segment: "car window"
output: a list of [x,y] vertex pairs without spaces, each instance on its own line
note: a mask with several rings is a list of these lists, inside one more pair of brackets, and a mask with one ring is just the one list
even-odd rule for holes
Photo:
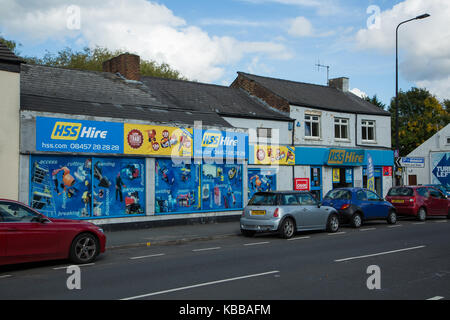
[[412,188],[402,187],[397,187],[395,188],[391,188],[388,193],[387,195],[390,196],[407,196],[411,197],[414,196],[414,193]]
[[416,190],[417,192],[420,196],[428,198],[429,194],[428,196],[428,188],[419,188]]
[[376,194],[373,192],[369,190],[366,191],[366,192],[368,200],[371,201],[379,201],[380,199],[380,197]]
[[300,205],[316,205],[317,203],[315,199],[311,194],[307,193],[302,193],[298,195],[299,199]]
[[445,198],[441,192],[433,188],[430,188],[429,191],[430,195],[435,198]]
[[255,193],[252,198],[249,202],[249,205],[276,205],[276,198],[277,198],[276,194],[266,193]]
[[38,216],[37,214],[25,207],[15,203],[10,203],[2,202],[0,205],[0,214],[1,218],[0,221],[5,222],[30,222],[36,219]]
[[356,194],[358,200],[362,201],[366,201],[368,200],[366,192],[362,190],[358,190]]
[[349,190],[342,190],[337,189],[335,190],[329,191],[325,197],[325,199],[334,200],[350,200],[351,198],[351,194]]
[[281,197],[281,204],[284,205],[298,205],[300,204],[298,198],[296,194],[282,194]]

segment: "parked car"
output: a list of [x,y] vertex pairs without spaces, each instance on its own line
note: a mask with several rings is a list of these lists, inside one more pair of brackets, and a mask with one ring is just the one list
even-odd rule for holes
[[22,263],[35,261],[48,260],[69,259],[77,264],[83,264],[93,262],[99,254],[105,252],[106,238],[101,228],[91,223],[73,220],[53,219],[47,217],[28,206],[19,202],[5,199],[0,199],[0,265]]
[[429,186],[434,187],[438,189],[448,198],[450,198],[450,186],[446,186],[441,184],[428,184],[423,186]]
[[397,210],[392,204],[386,201],[375,193],[369,190],[362,188],[338,188],[328,192],[321,203],[325,206],[330,206],[336,209],[339,213],[339,218],[342,223],[350,223],[353,227],[357,228],[361,227],[363,221],[379,219],[386,219],[389,224],[395,224],[397,221]]
[[322,206],[315,199],[311,193],[307,192],[259,192],[255,193],[244,210],[240,220],[241,230],[244,236],[253,236],[256,232],[267,231],[277,231],[282,238],[290,238],[294,235],[296,231],[317,230],[326,230],[332,233],[337,232],[339,228],[339,222],[336,210],[330,207]]
[[446,216],[450,219],[450,200],[439,190],[433,187],[423,186],[403,186],[399,187],[393,187],[387,192],[386,200],[393,204],[396,208],[399,215],[406,216],[412,216],[417,217],[418,220],[423,221],[425,220],[427,216]]

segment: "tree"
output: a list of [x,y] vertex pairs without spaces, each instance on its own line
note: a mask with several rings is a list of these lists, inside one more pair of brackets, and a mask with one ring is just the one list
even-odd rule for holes
[[[28,63],[65,68],[86,70],[95,71],[102,71],[102,62],[127,52],[123,50],[112,51],[103,47],[87,48],[86,46],[83,50],[75,52],[70,48],[67,47],[56,54],[48,52],[41,58],[35,57],[21,57]],[[141,75],[146,76],[151,76],[165,78],[187,80],[180,72],[172,68],[166,63],[159,63],[155,61],[141,59]],[[15,41],[0,38],[1,41],[12,51],[18,56],[17,47],[22,45],[17,45]]]
[[371,98],[365,95],[364,100],[365,100],[370,103],[371,103],[376,106],[383,110],[385,110],[386,105],[379,100],[376,94]]
[[[420,88],[411,88],[408,92],[399,91],[399,149],[401,157],[408,154],[444,127],[450,122],[450,114],[448,109],[440,103],[436,97],[431,94],[428,90]],[[392,98],[390,106],[388,110],[392,115],[392,141],[395,141],[395,98]]]

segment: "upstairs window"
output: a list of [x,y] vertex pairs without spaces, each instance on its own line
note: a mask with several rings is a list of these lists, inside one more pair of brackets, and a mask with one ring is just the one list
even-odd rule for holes
[[305,115],[305,137],[316,138],[320,138],[320,116],[312,115]]
[[376,140],[375,134],[376,122],[372,120],[362,120],[362,141],[365,142],[375,142]]
[[349,129],[349,120],[344,118],[335,118],[334,121],[334,127],[335,135],[335,139],[339,139],[348,140],[349,138],[349,133],[348,135]]
[[272,137],[272,129],[270,128],[257,128],[257,136],[258,138],[262,138],[271,139]]

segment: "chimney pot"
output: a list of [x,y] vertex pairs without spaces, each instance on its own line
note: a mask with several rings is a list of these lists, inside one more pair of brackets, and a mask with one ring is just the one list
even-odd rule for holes
[[349,90],[349,78],[345,77],[340,77],[338,78],[330,79],[328,83],[329,86],[340,90],[344,92],[348,92]]
[[138,55],[127,53],[125,53],[120,55],[109,60],[103,62],[102,66],[104,72],[119,73],[127,79],[130,80],[140,81],[140,58]]

